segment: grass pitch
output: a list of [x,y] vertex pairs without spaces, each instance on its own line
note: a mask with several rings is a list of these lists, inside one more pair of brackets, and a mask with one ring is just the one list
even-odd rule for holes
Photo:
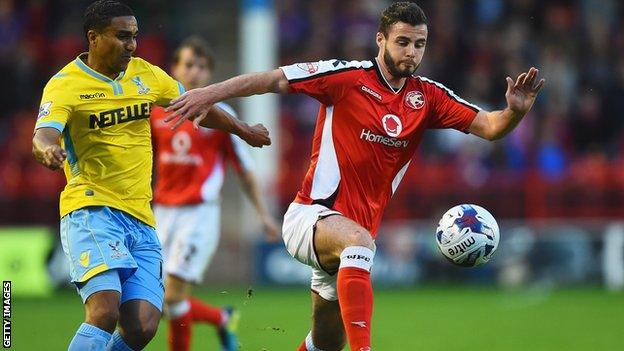
[[[379,290],[375,292],[375,305],[373,325],[373,349],[383,351],[410,350],[503,350],[507,351],[600,350],[623,350],[622,339],[624,327],[624,293],[611,293],[598,289],[546,291],[531,291],[527,290],[511,292],[492,289],[457,287],[438,287],[413,290]],[[239,331],[240,350],[269,351],[295,350],[309,329],[310,301],[307,288],[281,289],[259,287],[249,296],[247,288],[231,288],[219,290],[197,290],[196,296],[216,304],[230,304],[241,308],[242,316]],[[44,299],[27,299],[14,297],[12,315],[13,338],[13,350],[65,350],[76,329],[83,319],[82,305],[77,294],[68,290]],[[213,328],[203,325],[194,326],[193,350],[218,350],[218,344]],[[166,350],[166,323],[161,323],[158,334],[145,350]]]

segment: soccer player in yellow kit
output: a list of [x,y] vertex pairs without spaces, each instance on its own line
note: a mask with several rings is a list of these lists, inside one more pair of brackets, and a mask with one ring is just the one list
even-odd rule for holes
[[[100,0],[90,5],[84,13],[84,30],[89,43],[89,52],[80,55],[51,78],[44,90],[33,139],[33,153],[40,163],[53,170],[63,167],[68,182],[60,197],[61,237],[64,251],[70,261],[71,278],[83,300],[86,317],[69,345],[69,350],[139,350],[145,347],[155,334],[163,306],[162,259],[160,245],[154,230],[155,222],[150,206],[151,196],[152,148],[149,118],[152,104],[164,105],[184,92],[184,87],[159,68],[139,58],[132,57],[137,45],[138,24],[132,10],[118,1]],[[270,145],[267,130],[262,125],[248,126],[217,108],[208,111],[209,122],[202,126],[228,131],[238,135],[252,146]]]

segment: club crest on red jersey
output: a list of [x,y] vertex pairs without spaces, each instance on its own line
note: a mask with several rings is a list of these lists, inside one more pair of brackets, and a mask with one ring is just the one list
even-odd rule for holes
[[406,96],[405,101],[406,105],[414,109],[420,109],[424,106],[425,102],[425,99],[423,93],[419,91],[411,91],[406,94]]
[[307,63],[303,63],[297,64],[297,67],[302,70],[309,73],[309,74],[313,74],[317,72],[319,70],[319,66],[318,63],[313,62],[309,62]]
[[388,136],[393,137],[397,137],[401,133],[402,129],[402,125],[401,121],[398,116],[391,114],[387,114],[382,117],[382,124]]

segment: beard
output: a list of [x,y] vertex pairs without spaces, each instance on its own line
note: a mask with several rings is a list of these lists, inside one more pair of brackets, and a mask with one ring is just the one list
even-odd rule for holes
[[420,65],[419,63],[412,68],[408,68],[404,69],[399,68],[400,61],[397,63],[392,57],[389,51],[384,47],[384,53],[383,57],[385,65],[392,76],[399,78],[404,78],[412,76],[416,71]]

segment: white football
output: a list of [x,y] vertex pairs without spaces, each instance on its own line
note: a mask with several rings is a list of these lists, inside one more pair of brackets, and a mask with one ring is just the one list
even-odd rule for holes
[[465,267],[475,267],[483,264],[489,261],[496,250],[498,246],[500,237],[499,227],[494,217],[485,208],[471,204],[462,204],[449,209],[442,217],[439,222],[436,232],[436,242],[441,252],[448,260],[457,265]]

